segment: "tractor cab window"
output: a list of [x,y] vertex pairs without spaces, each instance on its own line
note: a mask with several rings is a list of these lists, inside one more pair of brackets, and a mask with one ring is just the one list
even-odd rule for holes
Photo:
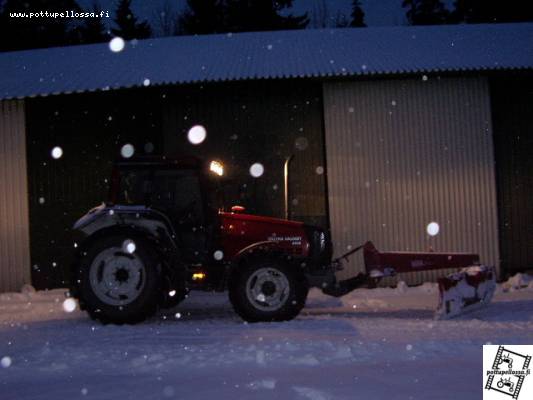
[[183,224],[199,224],[203,223],[203,208],[199,179],[197,175],[192,172],[186,171],[161,170],[154,172],[152,183],[151,206],[167,213],[174,223]]
[[149,176],[149,171],[143,170],[136,170],[130,169],[122,172],[121,174],[120,185],[117,197],[119,203],[131,205],[139,205],[146,204],[149,198],[151,190],[151,186]]
[[203,224],[203,206],[199,180],[198,176],[193,171],[164,169],[160,170],[148,169],[126,169],[121,172],[120,182],[117,199],[119,203],[131,205],[145,205],[164,212],[174,223]]

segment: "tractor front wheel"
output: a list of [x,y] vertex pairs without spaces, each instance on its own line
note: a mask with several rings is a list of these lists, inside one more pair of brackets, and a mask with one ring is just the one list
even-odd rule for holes
[[308,285],[302,272],[280,260],[262,259],[260,260],[251,260],[242,265],[232,273],[229,286],[229,297],[234,309],[238,315],[248,322],[286,321],[295,318],[304,306],[308,292]]

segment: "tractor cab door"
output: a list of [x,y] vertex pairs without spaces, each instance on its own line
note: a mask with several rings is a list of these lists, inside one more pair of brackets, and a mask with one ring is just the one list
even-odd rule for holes
[[175,230],[177,237],[177,242],[185,262],[192,263],[203,263],[206,259],[210,227],[206,226],[209,219],[205,210],[199,176],[194,170],[174,170],[170,169],[154,171],[152,179],[151,198],[151,206],[167,215]]

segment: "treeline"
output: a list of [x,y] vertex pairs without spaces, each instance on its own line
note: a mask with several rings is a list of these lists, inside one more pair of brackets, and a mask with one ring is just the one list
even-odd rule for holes
[[[132,0],[119,0],[115,9],[110,11],[110,24],[106,17],[68,18],[12,18],[10,14],[44,11],[61,13],[67,10],[80,13],[92,13],[99,16],[103,9],[96,0],[85,10],[74,0],[0,0],[0,51],[7,51],[58,46],[104,42],[117,35],[127,40],[164,36],[204,34],[235,32],[337,27],[366,27],[365,14],[361,0],[351,0],[351,13],[347,16],[339,11],[332,16],[327,0],[309,0],[310,10],[297,15],[293,14],[293,0],[187,0],[185,7],[180,13],[176,9],[180,0],[168,0],[152,12],[151,23],[136,16],[132,10]],[[525,0],[508,0],[504,3],[496,0],[455,0],[451,9],[446,8],[444,0],[398,0],[406,11],[407,22],[412,25],[533,21],[533,9]]]
[[445,5],[445,1],[439,0],[403,0],[402,6],[406,9],[406,16],[409,24],[414,25],[430,25],[447,24],[470,23],[491,23],[522,22],[533,21],[533,7],[531,7],[530,1],[524,0],[508,0],[504,2],[497,0],[455,0],[451,9],[447,9]]

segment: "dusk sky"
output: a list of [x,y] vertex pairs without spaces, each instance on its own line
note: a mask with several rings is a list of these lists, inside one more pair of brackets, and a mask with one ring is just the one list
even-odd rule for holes
[[[401,25],[406,23],[405,12],[401,5],[403,0],[362,0],[361,3],[366,15],[365,20],[369,26],[380,26]],[[158,0],[150,1],[132,0],[133,8],[137,15],[152,22],[156,13],[167,2],[174,5],[175,9],[180,9],[186,4],[186,0]],[[335,17],[339,11],[349,17],[351,10],[351,0],[326,0],[328,7],[328,12],[331,18]],[[322,4],[322,0],[295,0],[293,10],[294,15],[308,11],[310,15],[313,9],[317,8]],[[99,0],[102,9],[113,12],[119,0]],[[91,4],[93,0],[79,0],[80,5],[87,6]]]

